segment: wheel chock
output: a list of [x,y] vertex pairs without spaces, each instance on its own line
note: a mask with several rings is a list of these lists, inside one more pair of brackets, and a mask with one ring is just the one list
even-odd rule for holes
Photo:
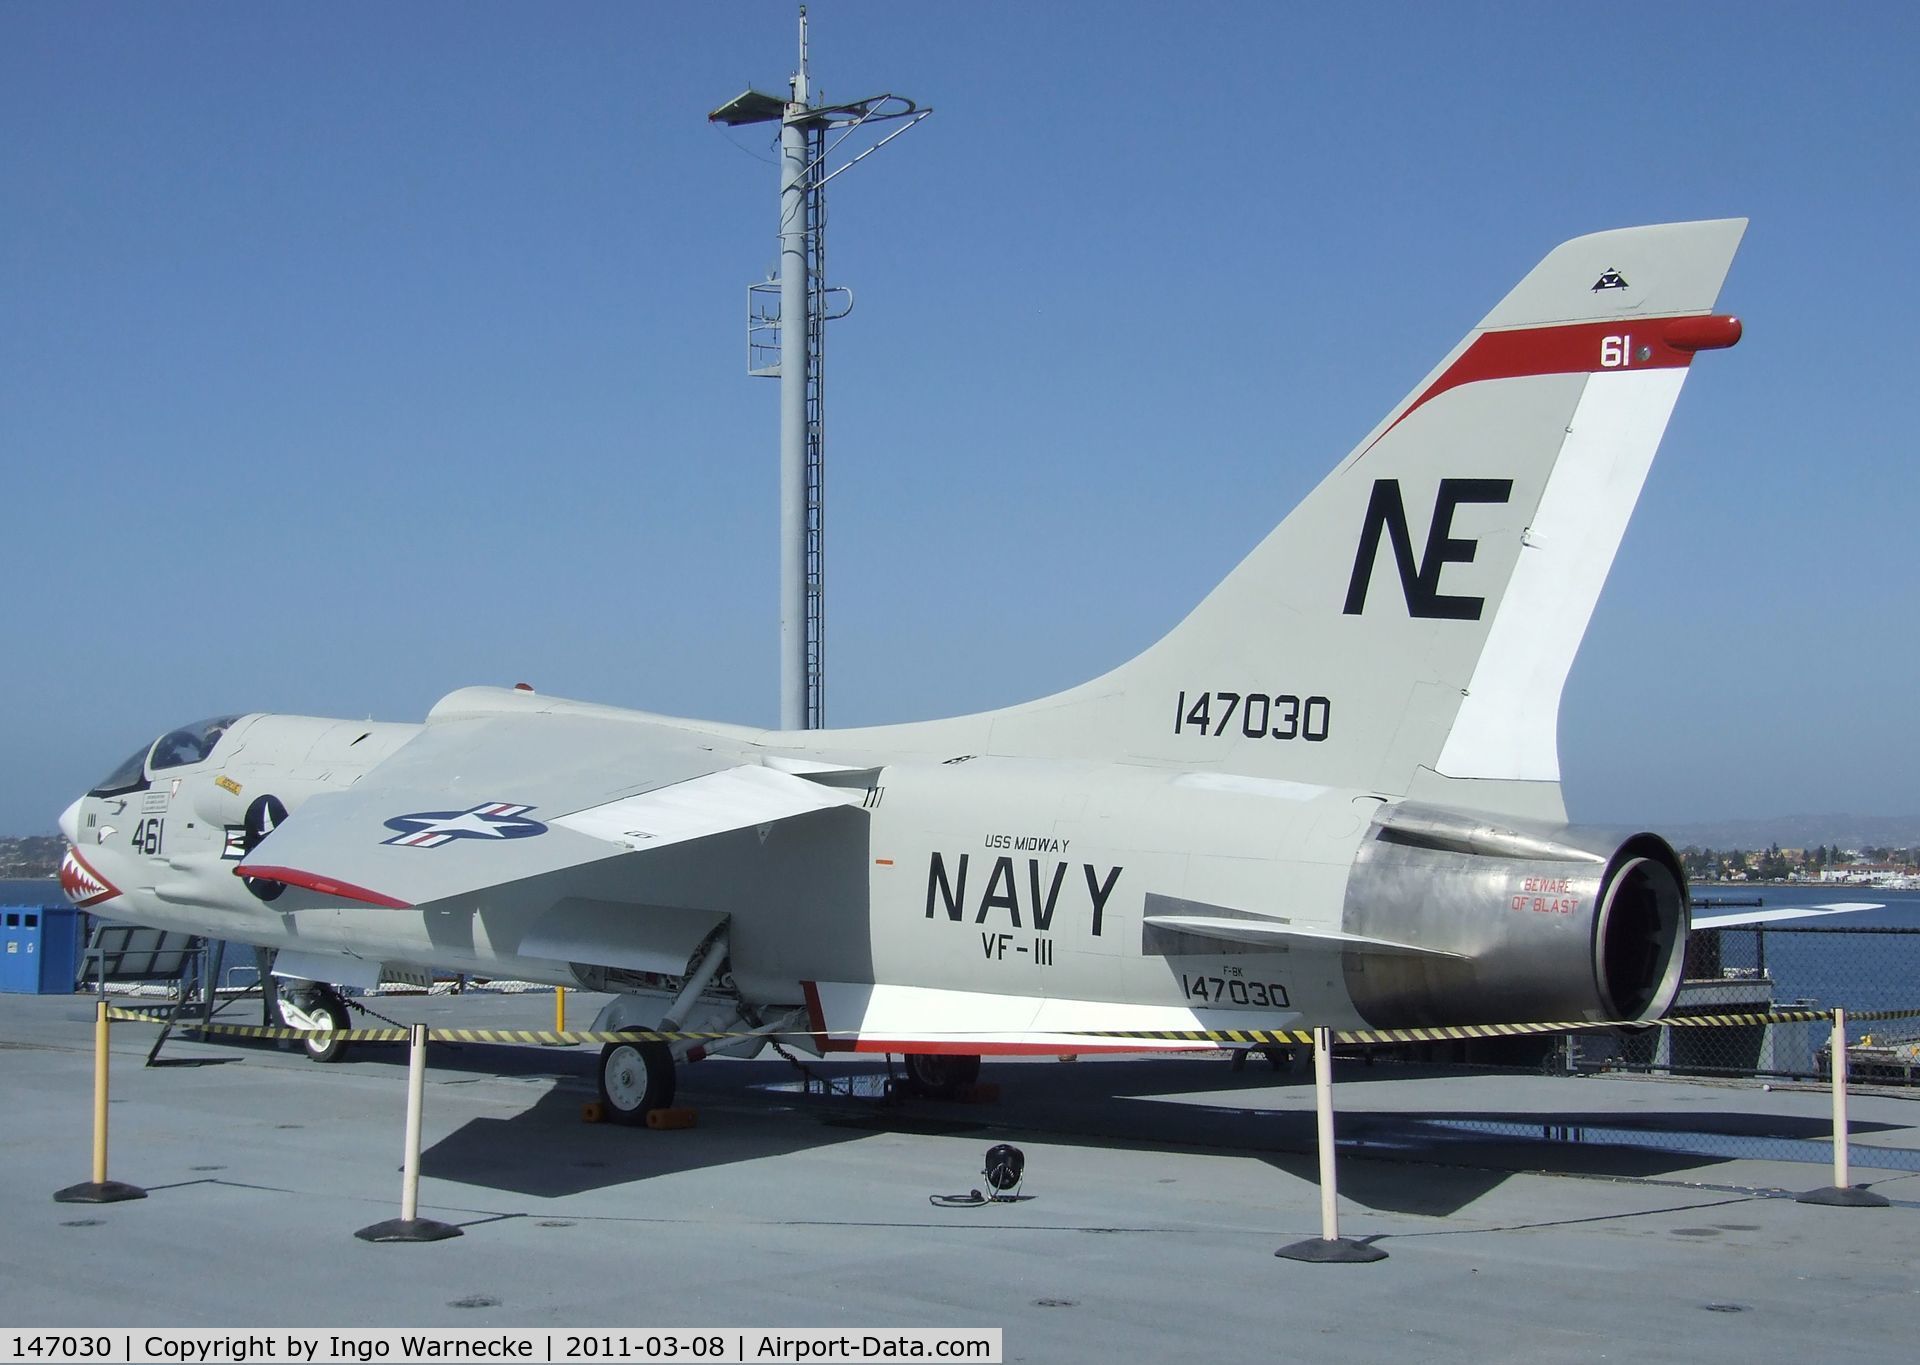
[[953,1102],[967,1104],[994,1104],[999,1102],[1001,1097],[1001,1087],[998,1083],[985,1082],[971,1084],[957,1089],[951,1097]]
[[690,1107],[676,1107],[672,1108],[655,1108],[646,1114],[646,1125],[649,1129],[660,1130],[690,1129],[696,1126],[698,1111]]
[[599,1123],[604,1122],[606,1117],[602,1103],[597,1101],[585,1103],[582,1107],[581,1118],[584,1123]]

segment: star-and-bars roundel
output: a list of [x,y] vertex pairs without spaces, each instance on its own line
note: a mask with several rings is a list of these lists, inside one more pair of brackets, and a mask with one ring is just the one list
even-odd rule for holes
[[544,823],[524,817],[533,806],[494,802],[477,805],[466,810],[411,813],[390,818],[383,822],[387,828],[398,832],[383,844],[425,848],[436,848],[459,839],[499,840],[529,837],[545,833],[548,827]]

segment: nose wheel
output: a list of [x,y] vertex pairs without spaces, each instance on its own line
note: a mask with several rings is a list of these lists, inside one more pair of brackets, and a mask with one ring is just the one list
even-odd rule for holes
[[644,1124],[649,1111],[672,1105],[677,1085],[675,1065],[668,1045],[658,1041],[612,1042],[604,1047],[600,1058],[599,1089],[604,1114],[613,1121],[630,1125]]

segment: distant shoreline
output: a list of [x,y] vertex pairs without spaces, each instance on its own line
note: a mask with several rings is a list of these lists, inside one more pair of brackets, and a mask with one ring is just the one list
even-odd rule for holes
[[1913,889],[1888,886],[1865,882],[1830,882],[1785,880],[1711,881],[1696,879],[1689,882],[1692,887],[1704,887],[1719,891],[1734,891],[1746,889],[1797,889],[1838,892],[1847,890],[1888,892]]

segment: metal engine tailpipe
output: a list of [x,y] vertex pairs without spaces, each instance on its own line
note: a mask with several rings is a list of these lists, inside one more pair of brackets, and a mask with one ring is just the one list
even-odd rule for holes
[[1689,896],[1683,869],[1670,846],[1657,836],[1641,833],[1626,841],[1609,862],[1595,932],[1596,988],[1611,1020],[1640,1021],[1661,1017],[1671,1005],[1679,985],[1690,921]]
[[1521,1022],[1637,1022],[1657,1018],[1669,1007],[1679,984],[1689,919],[1685,875],[1669,844],[1653,834],[1619,835],[1580,827],[1538,825],[1410,804],[1382,809],[1353,862],[1343,913],[1343,931],[1432,950],[1433,956],[1346,952],[1343,961],[1347,989],[1357,1011],[1374,1028]]

